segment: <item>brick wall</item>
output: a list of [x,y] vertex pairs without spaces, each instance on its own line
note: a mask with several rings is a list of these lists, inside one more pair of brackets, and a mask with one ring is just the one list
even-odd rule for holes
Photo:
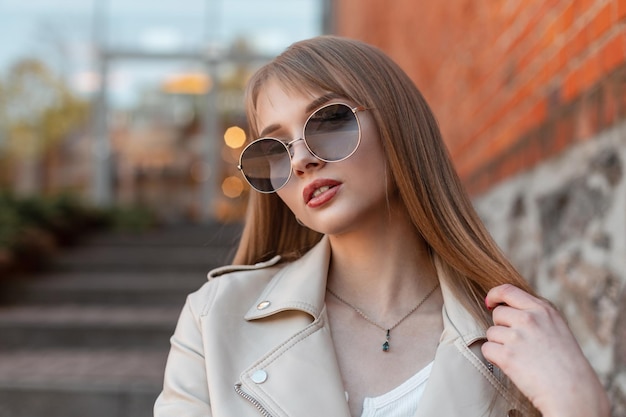
[[434,109],[458,170],[473,195],[482,193],[501,180],[534,166],[540,161],[560,153],[571,144],[584,141],[626,117],[626,0],[581,0],[567,1],[551,0],[497,1],[449,0],[444,2],[404,0],[383,1],[369,0],[337,0],[335,6],[335,30],[337,34],[361,39],[380,47],[391,55],[412,77]]

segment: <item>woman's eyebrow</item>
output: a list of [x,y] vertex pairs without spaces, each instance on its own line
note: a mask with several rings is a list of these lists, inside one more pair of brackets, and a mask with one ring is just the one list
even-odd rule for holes
[[338,94],[334,93],[330,93],[323,95],[316,99],[311,102],[306,108],[305,112],[308,114],[322,106],[328,102],[334,99],[342,98],[343,97]]
[[271,132],[278,130],[280,127],[280,125],[278,124],[273,124],[266,127],[260,132],[259,137],[261,137],[261,138],[266,136]]
[[[305,112],[307,115],[325,104],[330,101],[335,99],[344,98],[338,94],[334,93],[329,93],[321,96],[317,98],[307,105]],[[279,129],[280,129],[281,125],[279,124],[273,124],[266,127],[260,132],[259,137],[265,137],[270,133]]]

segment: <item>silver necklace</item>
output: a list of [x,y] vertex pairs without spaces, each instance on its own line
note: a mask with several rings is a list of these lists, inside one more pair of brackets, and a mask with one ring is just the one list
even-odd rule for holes
[[371,324],[386,332],[386,337],[385,341],[382,345],[382,351],[387,353],[390,349],[390,331],[396,327],[406,319],[420,307],[434,292],[439,286],[438,282],[408,313],[391,326],[387,328],[377,323],[371,319],[361,310],[344,299],[327,287],[326,290],[338,300],[355,311],[364,319]]

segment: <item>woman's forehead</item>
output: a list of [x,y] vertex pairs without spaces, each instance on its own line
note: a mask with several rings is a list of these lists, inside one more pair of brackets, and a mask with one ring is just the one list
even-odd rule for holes
[[259,92],[256,103],[255,114],[257,132],[261,132],[267,130],[271,126],[276,129],[287,122],[306,118],[306,113],[308,106],[318,96],[306,91],[295,91],[292,89],[285,89],[283,85],[275,82],[266,84]]
[[275,77],[270,77],[260,84],[257,90],[256,101],[256,105],[258,106],[262,96],[266,97],[272,95],[281,94],[292,99],[299,99],[305,97],[313,99],[325,93],[321,88],[314,86],[307,86],[306,84],[286,79]]

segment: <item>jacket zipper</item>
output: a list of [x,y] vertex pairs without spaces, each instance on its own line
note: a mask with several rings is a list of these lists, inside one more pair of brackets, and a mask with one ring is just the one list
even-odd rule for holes
[[241,383],[237,383],[234,387],[236,393],[249,402],[260,412],[263,417],[273,417],[264,407],[259,401],[244,391],[243,391]]

